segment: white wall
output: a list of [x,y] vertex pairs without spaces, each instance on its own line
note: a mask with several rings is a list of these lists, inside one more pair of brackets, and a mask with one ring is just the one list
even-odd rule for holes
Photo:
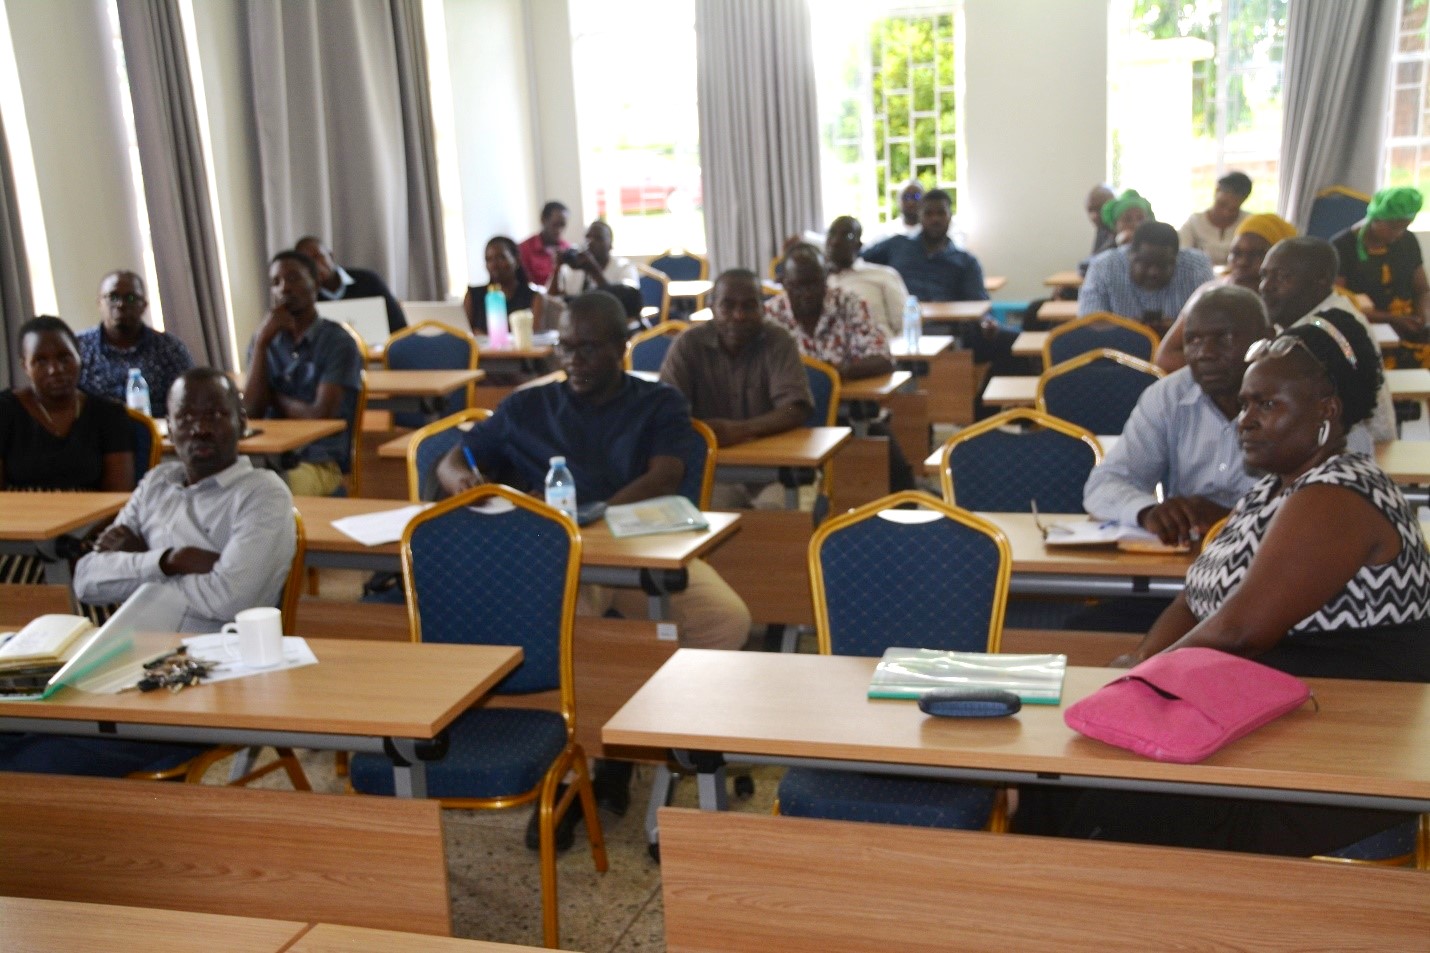
[[963,58],[965,75],[963,121],[968,174],[959,195],[959,218],[986,272],[1008,276],[1009,285],[995,297],[1019,301],[1045,295],[1040,279],[1053,272],[1071,267],[1091,249],[1092,229],[1082,209],[1087,190],[1105,177],[1107,168],[1107,0],[965,0]]
[[526,5],[532,88],[535,99],[534,127],[536,181],[540,204],[550,200],[561,201],[570,208],[567,239],[579,245],[587,222],[583,209],[578,144],[574,70],[568,0],[530,0]]
[[104,0],[5,0],[31,141],[60,315],[76,330],[98,324],[97,292],[102,275],[119,267],[144,272],[125,133],[121,122],[115,59]]

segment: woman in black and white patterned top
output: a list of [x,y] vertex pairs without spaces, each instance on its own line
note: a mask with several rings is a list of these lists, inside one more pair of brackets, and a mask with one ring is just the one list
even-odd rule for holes
[[1259,342],[1243,381],[1238,426],[1247,466],[1268,474],[1238,502],[1225,527],[1190,568],[1185,591],[1159,619],[1138,651],[1123,661],[1137,661],[1168,648],[1201,645],[1252,657],[1305,674],[1407,678],[1415,669],[1430,679],[1430,556],[1413,509],[1372,459],[1345,451],[1345,432],[1372,412],[1380,374],[1373,343],[1349,314],[1330,310],[1268,342]]

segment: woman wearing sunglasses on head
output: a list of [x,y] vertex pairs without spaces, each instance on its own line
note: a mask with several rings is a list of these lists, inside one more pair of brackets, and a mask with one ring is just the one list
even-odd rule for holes
[[[1248,351],[1238,428],[1247,467],[1266,475],[1236,504],[1223,529],[1189,568],[1185,589],[1157,621],[1139,648],[1113,664],[1130,665],[1163,651],[1200,645],[1244,656],[1298,676],[1430,681],[1430,560],[1416,515],[1395,485],[1368,456],[1345,451],[1346,431],[1372,413],[1381,375],[1374,345],[1358,322],[1344,311],[1325,311]],[[1020,808],[1013,828],[1026,832],[1304,856],[1332,852],[1402,823],[1408,817],[1394,812],[1101,791],[1048,796],[1033,791]]]

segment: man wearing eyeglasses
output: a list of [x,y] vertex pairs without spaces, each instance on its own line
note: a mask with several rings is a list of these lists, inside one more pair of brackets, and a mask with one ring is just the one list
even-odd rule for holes
[[195,363],[184,343],[175,336],[152,329],[143,321],[148,305],[143,278],[133,272],[120,270],[107,274],[101,282],[98,299],[102,324],[77,334],[82,364],[80,387],[90,393],[124,402],[129,369],[138,368],[146,381],[155,410],[159,410],[174,381]]

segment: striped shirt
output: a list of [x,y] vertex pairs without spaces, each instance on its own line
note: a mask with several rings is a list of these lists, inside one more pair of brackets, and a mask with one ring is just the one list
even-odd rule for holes
[[1169,320],[1179,314],[1188,298],[1203,284],[1213,278],[1212,268],[1205,254],[1195,249],[1179,249],[1173,275],[1167,286],[1154,290],[1144,289],[1133,283],[1130,272],[1131,246],[1125,246],[1104,251],[1092,259],[1078,298],[1078,317],[1097,312],[1108,312],[1137,320],[1152,312]]

